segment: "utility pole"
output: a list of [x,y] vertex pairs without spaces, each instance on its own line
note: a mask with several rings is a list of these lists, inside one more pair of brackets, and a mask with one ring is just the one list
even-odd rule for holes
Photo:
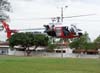
[[61,7],[61,22],[63,22],[63,7]]
[[63,17],[64,7],[67,8],[69,6],[65,6],[63,7],[62,5],[61,10],[61,22],[63,22],[63,18],[65,17]]
[[[64,16],[63,17],[64,8],[65,7],[66,9],[68,6],[64,6],[63,8],[63,5],[61,8],[61,21],[63,24],[63,20]],[[61,51],[61,58],[63,58],[63,48],[65,48],[61,45],[62,50]]]

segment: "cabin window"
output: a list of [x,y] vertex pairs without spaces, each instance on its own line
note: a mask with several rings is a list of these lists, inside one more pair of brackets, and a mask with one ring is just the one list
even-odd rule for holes
[[56,28],[56,34],[57,36],[61,36],[61,28]]
[[58,53],[62,53],[60,52],[66,53],[66,50],[57,50],[54,52]]

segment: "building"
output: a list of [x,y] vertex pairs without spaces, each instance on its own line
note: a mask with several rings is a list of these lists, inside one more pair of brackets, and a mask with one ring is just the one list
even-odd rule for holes
[[[26,54],[25,49],[23,47],[19,46],[15,46],[14,49],[11,49],[8,42],[0,42],[0,55],[12,55],[21,56],[25,56]],[[40,51],[38,52],[43,51],[46,49],[43,47],[37,47],[36,51]],[[29,48],[30,50],[34,50],[34,46]],[[31,55],[33,55],[33,52],[31,52]]]
[[57,53],[62,53],[60,52],[67,53],[72,53],[73,50],[68,47],[69,42],[68,44],[68,42],[63,42],[65,43],[58,43],[55,45],[59,46],[59,50],[58,48],[53,50]]
[[8,42],[0,42],[0,55],[8,55],[8,52],[9,46]]
[[24,55],[24,52],[22,51],[18,51],[15,49],[10,49],[9,43],[7,42],[0,42],[0,55]]

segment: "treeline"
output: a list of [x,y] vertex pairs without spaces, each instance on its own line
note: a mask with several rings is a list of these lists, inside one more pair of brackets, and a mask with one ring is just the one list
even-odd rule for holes
[[[92,54],[93,52],[96,53],[98,52],[96,50],[100,49],[100,35],[93,41],[91,43],[91,41],[87,32],[85,32],[82,37],[73,39],[71,43],[69,45],[70,48],[73,48],[78,51],[75,52],[82,52],[82,51],[85,52],[87,51],[88,52],[89,50]],[[79,50],[80,50],[81,51],[79,51]],[[91,50],[92,51],[90,51],[90,50]]]
[[[40,46],[45,46],[43,47],[47,49],[45,50],[53,50],[58,47],[56,44],[53,44],[54,41],[55,43],[55,39],[53,39],[47,36],[48,35],[40,34],[27,33],[29,32],[25,33],[16,33],[12,35],[10,39],[8,39],[10,47],[13,48],[16,46],[24,47],[22,48],[26,51],[27,55],[29,55],[31,51],[30,50],[30,49],[28,48],[33,47],[33,50],[37,50],[35,49]],[[70,42],[68,43],[70,44],[65,47],[67,47],[68,46],[73,49],[73,48],[78,51],[75,52],[81,52],[79,53],[83,52],[84,53],[89,50],[95,50],[93,52],[97,53],[96,52],[99,48],[100,50],[100,36],[98,36],[92,43],[89,37],[87,32],[85,32],[82,37],[73,39],[72,38],[71,43],[68,39],[64,41]],[[60,39],[59,42],[61,42],[64,40]]]

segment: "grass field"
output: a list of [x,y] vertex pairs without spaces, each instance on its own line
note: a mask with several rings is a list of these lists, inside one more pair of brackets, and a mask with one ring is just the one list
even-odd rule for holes
[[18,57],[0,56],[0,73],[100,73],[100,59],[82,59],[66,58],[63,59],[59,58],[45,58],[29,57]]

